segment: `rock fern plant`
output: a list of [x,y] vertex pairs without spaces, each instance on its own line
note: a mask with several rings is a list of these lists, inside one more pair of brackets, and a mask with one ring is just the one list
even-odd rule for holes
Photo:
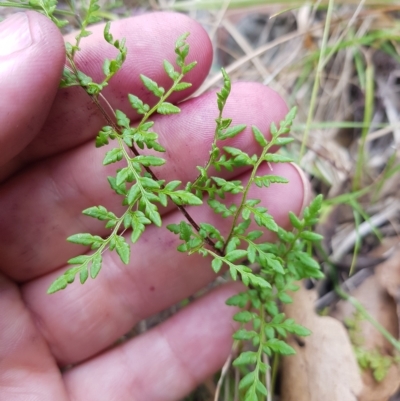
[[[279,227],[259,200],[248,197],[251,186],[266,187],[278,183],[284,185],[288,180],[277,175],[258,175],[259,168],[264,163],[286,163],[292,161],[288,157],[270,152],[271,148],[288,144],[293,140],[287,136],[296,112],[293,108],[278,127],[273,123],[270,128],[271,139],[267,140],[256,126],[252,126],[252,133],[260,148],[258,154],[250,155],[238,148],[223,145],[225,140],[239,135],[246,127],[242,125],[232,126],[232,119],[224,115],[224,109],[231,90],[231,81],[223,69],[223,88],[217,93],[218,115],[208,160],[199,167],[197,180],[184,184],[179,180],[166,181],[157,175],[157,168],[166,162],[162,155],[168,143],[160,144],[150,117],[157,113],[165,115],[179,113],[181,109],[167,101],[171,94],[188,88],[192,85],[184,81],[185,75],[195,67],[197,63],[186,64],[189,47],[186,33],[177,39],[175,46],[176,67],[165,59],[164,70],[171,80],[169,89],[164,89],[148,77],[141,75],[142,84],[159,99],[152,107],[133,94],[126,94],[130,104],[142,118],[135,127],[121,110],[106,111],[99,101],[104,88],[123,65],[127,52],[124,39],[113,39],[108,22],[104,30],[104,39],[119,52],[114,60],[104,60],[103,67],[104,79],[98,83],[78,69],[74,61],[82,39],[91,34],[87,29],[90,24],[99,21],[97,0],[91,0],[84,18],[78,18],[81,28],[75,39],[75,43],[66,45],[67,65],[64,70],[61,87],[81,86],[100,109],[106,123],[95,139],[95,147],[101,147],[110,143],[115,146],[105,154],[103,165],[124,161],[124,167],[117,169],[115,176],[107,177],[111,190],[120,196],[126,211],[119,217],[100,204],[82,211],[86,216],[103,221],[110,232],[105,238],[87,233],[79,233],[67,238],[69,242],[92,247],[93,252],[75,257],[67,261],[72,266],[53,282],[48,290],[49,294],[66,288],[78,276],[82,284],[98,275],[102,267],[102,256],[105,251],[116,251],[124,265],[129,263],[132,244],[136,243],[149,225],[163,226],[158,208],[172,202],[182,212],[183,220],[178,224],[167,225],[167,229],[178,236],[181,242],[176,250],[190,254],[198,253],[209,260],[212,269],[218,274],[224,267],[234,280],[240,280],[248,290],[229,298],[226,303],[240,309],[233,317],[241,325],[232,337],[237,340],[251,343],[251,348],[245,347],[233,362],[243,373],[239,388],[243,401],[257,401],[266,396],[265,375],[270,366],[265,362],[275,355],[289,355],[295,352],[285,341],[287,335],[307,336],[310,332],[279,311],[279,304],[293,302],[288,292],[296,290],[296,281],[305,278],[320,278],[322,274],[318,265],[311,256],[312,245],[322,238],[311,230],[317,221],[322,199],[319,195],[304,211],[302,219],[290,212],[291,232]],[[224,237],[217,227],[208,223],[195,221],[185,207],[205,205],[230,222],[230,230]],[[34,9],[42,12],[60,27],[66,22],[57,18],[56,14],[69,14],[64,10],[59,10],[55,0],[31,0],[27,2],[0,2],[1,5]],[[228,181],[210,172],[225,169],[231,171],[244,165],[251,169],[250,179],[245,184],[239,180]],[[266,231],[274,232],[277,239],[274,243],[265,242],[262,237]],[[140,154],[144,148],[158,152],[159,156]],[[229,194],[235,195],[236,202],[229,204],[225,198]],[[124,237],[125,230],[131,230],[130,243]]]

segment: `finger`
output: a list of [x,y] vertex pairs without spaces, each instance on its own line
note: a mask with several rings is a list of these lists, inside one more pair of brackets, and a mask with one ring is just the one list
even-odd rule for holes
[[[132,247],[131,261],[128,266],[123,266],[115,253],[104,253],[103,258],[103,268],[96,280],[86,282],[83,286],[77,281],[65,290],[49,296],[46,291],[52,281],[64,271],[65,267],[48,275],[33,281],[23,287],[23,297],[36,318],[40,328],[59,364],[75,363],[92,356],[110,345],[139,321],[169,307],[199,290],[216,278],[210,266],[211,259],[195,254],[190,256],[177,252],[176,248],[180,242],[179,238],[165,229],[149,226],[139,242]],[[273,173],[288,178],[290,183],[286,185],[278,184],[262,189],[255,187],[250,190],[249,197],[261,199],[262,203],[282,226],[288,225],[288,211],[299,213],[307,195],[304,190],[302,178],[292,165],[283,164],[274,166]],[[210,208],[188,208],[195,221],[213,223],[226,235],[232,223],[230,219],[218,218]],[[164,224],[177,224],[183,219],[180,212],[174,212],[164,217]],[[269,174],[268,166],[264,166],[259,174]],[[266,234],[265,240],[272,240],[272,236]]]
[[[105,168],[101,165],[105,150],[96,148],[90,143],[68,153],[45,161],[6,184],[0,192],[0,208],[3,214],[3,228],[0,232],[1,269],[16,280],[28,280],[46,273],[62,265],[77,252],[84,251],[71,244],[66,244],[65,238],[78,232],[89,232],[106,236],[104,225],[93,219],[81,215],[81,211],[91,206],[101,204],[118,215],[123,212],[120,199],[111,190],[105,177],[110,175],[114,176],[117,166],[111,165]],[[196,178],[198,172],[196,165],[203,166],[208,158],[210,145],[213,139],[215,127],[215,119],[218,114],[214,92],[181,104],[182,113],[175,116],[163,116],[157,119],[154,128],[160,135],[160,142],[168,150],[163,156],[168,160],[166,164],[154,170],[161,179],[188,181]],[[233,116],[233,124],[247,124],[249,128],[231,141],[227,141],[226,145],[236,146],[252,154],[260,150],[251,133],[250,124],[256,124],[262,132],[268,133],[271,122],[279,123],[283,118],[287,109],[282,99],[273,91],[259,84],[242,83],[233,86],[231,96],[226,107],[225,116]],[[21,234],[21,227],[25,228]]]
[[[138,74],[146,74],[162,86],[168,88],[172,82],[163,69],[163,60],[167,59],[175,65],[174,45],[178,37],[187,31],[191,33],[188,39],[191,48],[187,58],[188,62],[197,60],[198,66],[185,77],[185,81],[193,83],[192,88],[173,94],[170,101],[176,102],[185,98],[198,88],[208,74],[212,59],[212,48],[207,34],[199,24],[182,14],[164,13],[152,13],[113,22],[111,31],[115,39],[125,37],[128,50],[127,58],[121,70],[112,78],[108,87],[102,92],[114,109],[124,110],[132,120],[137,116],[127,101],[128,93],[136,94],[147,103],[154,104],[155,98],[144,87]],[[19,158],[19,166],[72,148],[93,138],[106,122],[90,98],[81,88],[72,88],[59,90],[48,119],[41,132]],[[76,57],[77,67],[100,83],[103,79],[102,66],[105,58],[114,59],[117,51],[106,42],[103,36],[103,24],[89,29],[94,33],[80,42],[82,50],[78,52]],[[70,42],[74,43],[73,37],[69,37]]]
[[54,401],[68,401],[59,370],[43,338],[36,328],[28,311],[22,301],[17,286],[0,275],[0,401],[23,401],[27,400]]
[[[37,134],[46,118],[57,91],[65,57],[65,52],[62,38],[56,27],[46,17],[34,12],[13,14],[0,24],[0,83],[1,87],[0,106],[0,167],[6,164],[29,144]],[[7,173],[4,168],[0,172],[0,178]],[[10,163],[8,168],[12,168]]]
[[[222,367],[231,350],[234,325],[231,319],[236,310],[225,305],[225,300],[239,291],[241,287],[236,285],[228,285],[214,291],[181,311],[166,322],[148,332],[69,371],[64,376],[71,399],[78,401],[103,401],[132,399],[158,401],[174,401],[179,400]],[[102,380],[94,379],[101,376]]]

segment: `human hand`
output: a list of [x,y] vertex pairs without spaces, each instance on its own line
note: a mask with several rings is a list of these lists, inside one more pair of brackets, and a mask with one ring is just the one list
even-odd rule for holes
[[[179,312],[166,322],[126,343],[110,349],[113,343],[139,321],[169,307],[199,290],[215,278],[205,259],[196,254],[190,257],[176,252],[176,237],[164,229],[149,227],[133,250],[129,266],[121,266],[117,256],[111,253],[104,255],[103,269],[97,279],[82,285],[75,283],[59,293],[47,296],[46,291],[50,283],[66,269],[65,261],[78,253],[80,248],[65,241],[66,237],[77,232],[106,233],[99,222],[82,216],[81,211],[88,207],[101,204],[117,213],[121,202],[111,192],[105,176],[114,173],[115,166],[103,167],[101,163],[105,150],[94,149],[93,139],[104,123],[99,112],[81,88],[57,89],[65,59],[63,40],[56,27],[43,16],[29,12],[11,17],[0,25],[0,180],[0,272],[0,400],[104,401],[118,400],[173,401],[182,397],[220,368],[230,352],[233,308],[226,307],[223,302],[240,288],[236,283],[220,287]],[[197,60],[199,65],[186,77],[196,90],[206,76],[211,63],[212,51],[207,35],[198,24],[181,14],[151,14],[112,23],[113,37],[127,37],[128,57],[122,69],[103,92],[113,107],[123,110],[133,120],[135,116],[127,101],[127,94],[141,88],[139,73],[145,73],[165,87],[169,84],[161,65],[164,58],[173,59],[173,43],[182,32],[190,31],[190,61]],[[155,128],[167,150],[165,166],[158,168],[160,178],[178,179],[184,182],[196,178],[196,165],[202,165],[207,160],[217,111],[214,92],[180,104],[182,112],[175,116],[156,116]],[[240,83],[233,85],[232,93],[225,110],[235,123],[254,124],[266,133],[272,121],[279,122],[286,115],[286,106],[278,95],[260,84]],[[290,183],[256,191],[279,225],[288,226],[288,211],[300,212],[303,204],[309,200],[309,188],[299,170],[291,164],[274,166],[274,173],[287,177]],[[82,51],[77,54],[77,66],[89,75],[100,80],[102,60],[113,57],[113,49],[102,39],[102,27],[94,27],[94,34],[82,42]],[[231,142],[251,153],[257,150],[249,129]],[[183,218],[177,210],[165,210],[164,225],[179,221]],[[194,215],[200,222],[217,218],[202,209]],[[178,92],[171,100],[178,102],[192,92]],[[145,100],[152,101],[147,93],[138,93]],[[74,365],[61,374],[59,368]]]

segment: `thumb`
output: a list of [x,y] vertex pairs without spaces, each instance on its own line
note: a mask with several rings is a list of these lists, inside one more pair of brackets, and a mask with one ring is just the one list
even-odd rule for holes
[[[57,91],[65,59],[65,54],[63,38],[55,25],[45,17],[35,12],[16,13],[0,23],[0,147],[0,167],[3,166],[15,156],[33,139],[40,129],[49,111]],[[0,177],[5,175],[4,167]]]

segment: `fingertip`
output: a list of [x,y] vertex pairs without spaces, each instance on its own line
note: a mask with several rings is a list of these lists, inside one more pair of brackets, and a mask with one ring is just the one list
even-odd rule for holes
[[312,193],[311,184],[308,178],[303,170],[297,164],[293,162],[294,163],[290,163],[293,167],[297,173],[300,179],[302,190],[303,188],[303,200],[302,204],[298,213],[300,215],[304,210],[306,206],[308,206],[312,199]]
[[284,118],[288,111],[286,103],[280,94],[271,88],[260,83],[256,82],[235,82],[232,86],[232,92],[236,97],[240,97],[250,103],[249,104],[249,109],[257,109],[267,115],[271,114],[272,115],[280,120]]
[[13,14],[0,24],[0,80],[2,91],[2,95],[0,99],[0,124],[2,128],[0,136],[1,161],[4,164],[22,150],[33,138],[40,128],[51,106],[57,90],[65,58],[65,50],[62,37],[56,26],[44,16],[35,12]]
[[[213,54],[212,44],[207,33],[199,23],[182,14],[170,12],[152,12],[112,22],[110,31],[115,39],[126,38],[127,56],[122,68],[105,89],[104,94],[110,98],[114,97],[113,106],[126,112],[126,94],[127,88],[147,102],[148,92],[144,87],[139,77],[139,73],[144,73],[163,87],[169,87],[171,83],[162,66],[165,58],[173,64],[176,58],[175,49],[176,40],[184,33],[190,33],[187,42],[190,46],[189,54],[186,59],[187,64],[197,60],[197,66],[185,76],[185,81],[192,83],[192,87],[188,89],[183,93],[177,92],[170,97],[171,102],[179,101],[191,95],[201,84],[207,76],[211,66]],[[103,39],[104,24],[91,27],[92,34],[81,43],[81,51],[77,53],[76,62],[80,69],[96,80],[103,77],[102,66],[105,58],[115,58],[116,50]],[[73,33],[65,37],[65,41],[72,41]]]
[[307,178],[299,167],[293,163],[269,163],[261,165],[257,173],[261,175],[266,175],[271,174],[285,178],[289,182],[285,184],[275,183],[266,188],[253,187],[250,193],[252,198],[256,198],[261,199],[262,203],[268,210],[278,225],[289,230],[292,226],[289,217],[289,212],[292,212],[300,216],[304,208],[309,202],[311,197],[311,192],[310,185]]
[[[31,50],[34,56],[41,56],[37,61],[38,65],[43,65],[48,67],[51,62],[53,68],[58,67],[58,79],[64,65],[65,59],[65,50],[64,41],[61,32],[53,22],[47,17],[37,12],[31,11],[27,11],[25,14],[28,19],[33,38],[33,46]],[[49,60],[46,56],[52,56]],[[39,54],[35,52],[40,52]]]
[[288,111],[286,103],[280,95],[272,89],[260,83],[252,82],[237,82],[232,85],[232,90],[223,113],[227,116],[240,116],[245,123],[250,131],[253,125],[257,127],[266,137],[270,137],[270,129],[272,122],[278,126],[285,117]]

